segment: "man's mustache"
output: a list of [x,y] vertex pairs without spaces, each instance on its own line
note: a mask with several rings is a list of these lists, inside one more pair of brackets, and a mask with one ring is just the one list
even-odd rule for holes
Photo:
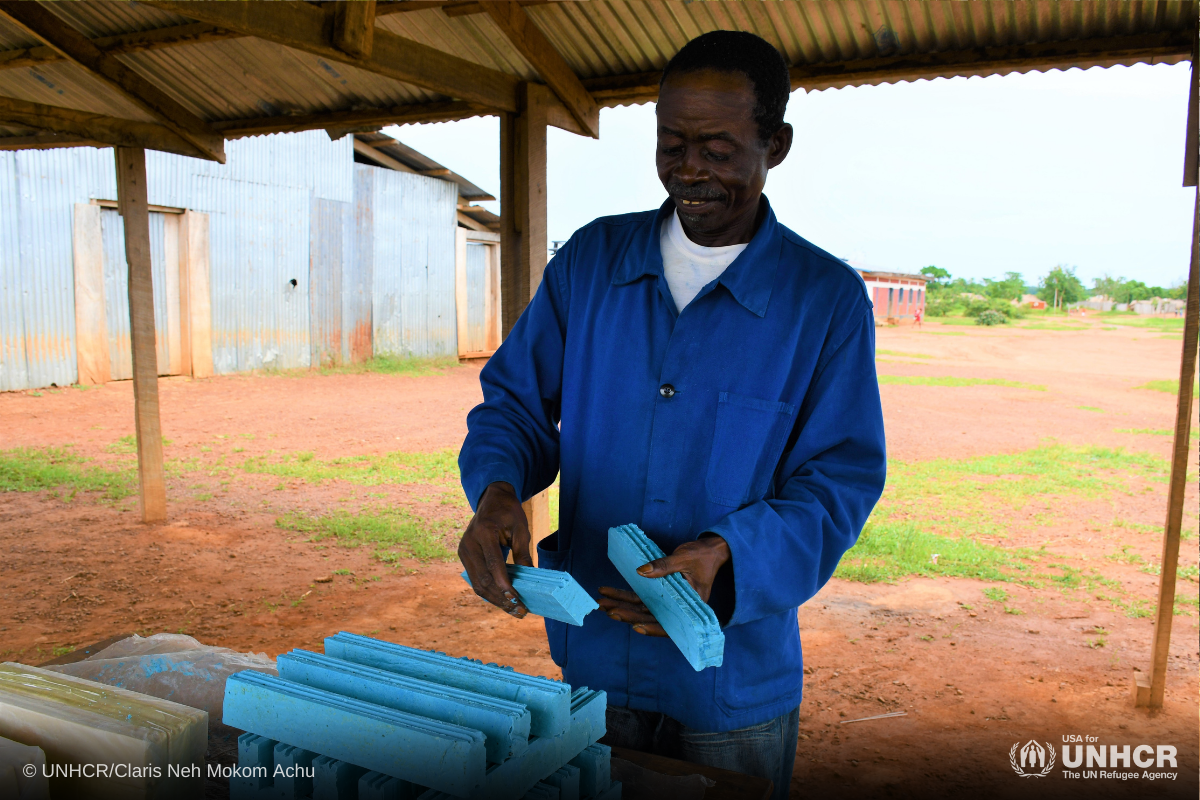
[[677,179],[673,178],[668,181],[666,188],[670,196],[677,199],[692,201],[724,201],[727,196],[718,189],[708,184],[696,184],[690,186]]

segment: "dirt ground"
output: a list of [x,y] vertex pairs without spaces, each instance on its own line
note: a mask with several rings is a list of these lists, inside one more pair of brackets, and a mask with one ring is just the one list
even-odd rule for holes
[[[323,637],[342,629],[510,665],[521,671],[557,677],[539,620],[513,621],[474,598],[451,561],[379,563],[367,548],[347,549],[276,527],[280,514],[351,507],[375,498],[430,518],[465,523],[470,511],[443,487],[316,485],[224,469],[248,456],[310,451],[319,458],[458,448],[465,433],[464,413],[480,399],[477,365],[421,377],[378,375],[237,376],[160,382],[166,457],[192,461],[169,475],[169,522],[151,527],[138,523],[135,503],[43,492],[0,494],[0,659],[37,663],[68,649],[121,633],[185,632],[209,643],[274,655],[297,646],[320,650]],[[1068,602],[1060,592],[1009,585],[1006,589],[1027,614],[1007,614],[983,597],[983,581],[921,578],[888,584],[834,580],[799,612],[808,673],[792,795],[840,797],[981,796],[1197,797],[1199,638],[1195,613],[1175,615],[1165,708],[1154,714],[1132,708],[1128,699],[1132,668],[1148,669],[1153,620],[1129,617],[1103,603]],[[1119,432],[1124,429],[1170,429],[1174,422],[1174,395],[1134,387],[1178,375],[1179,337],[1092,322],[1081,332],[967,328],[927,322],[924,329],[880,329],[881,375],[1000,378],[1047,386],[1046,392],[995,386],[882,385],[890,458],[907,461],[1019,452],[1047,442],[1127,448],[1169,457],[1171,437]],[[66,445],[99,463],[116,463],[115,442],[133,432],[131,385],[121,381],[101,387],[0,394],[0,448]],[[1039,535],[1052,551],[1092,560],[1132,594],[1154,601],[1158,577],[1102,558],[1122,545],[1151,562],[1160,558],[1161,536],[1111,528],[1114,515],[1146,526],[1162,524],[1167,486],[1157,482],[1144,492],[1080,505]],[[1101,744],[1170,744],[1179,750],[1175,781],[1017,777],[1008,763],[1010,747],[1033,738],[1059,748],[1069,735],[1095,736]],[[1197,487],[1191,478],[1184,525],[1196,533]],[[1197,538],[1184,540],[1181,564],[1197,564]],[[1180,596],[1196,596],[1195,576],[1180,582]],[[896,710],[907,716],[844,723]],[[1104,647],[1095,646],[1097,630],[1108,633]]]

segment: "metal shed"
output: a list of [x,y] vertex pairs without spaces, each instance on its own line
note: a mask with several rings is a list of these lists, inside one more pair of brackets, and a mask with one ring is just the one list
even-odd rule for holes
[[[456,297],[458,220],[486,228],[467,213],[488,213],[469,200],[491,198],[485,191],[390,137],[373,134],[378,144],[421,164],[423,171],[357,163],[358,136],[331,141],[322,131],[243,138],[229,144],[226,164],[155,151],[146,159],[158,374],[201,376],[264,368],[282,369],[361,360],[375,353],[420,356],[454,355],[458,351]],[[83,148],[0,152],[0,214],[14,229],[0,255],[0,391],[76,383],[93,384],[132,377],[124,227],[117,206],[111,154],[105,149]],[[483,313],[482,297],[470,309]]]
[[[985,0],[979,2],[876,0],[802,0],[696,3],[626,0],[584,2],[425,0],[390,2],[82,2],[58,4],[0,1],[0,148],[32,148],[95,144],[116,146],[118,200],[125,219],[131,341],[144,519],[165,517],[155,361],[151,236],[145,187],[146,148],[224,161],[226,137],[323,128],[334,137],[387,124],[454,119],[493,113],[501,116],[501,257],[503,330],[509,330],[538,284],[546,261],[545,126],[598,137],[600,107],[654,100],[659,70],[688,39],[715,28],[753,31],[774,44],[790,60],[793,88],[814,89],[957,76],[1196,59],[1197,2]],[[1197,239],[1194,231],[1151,682],[1136,689],[1141,704],[1162,705],[1179,547],[1200,304]],[[1194,65],[1183,184],[1196,186],[1198,108]],[[543,503],[532,511],[535,531],[546,528]]]

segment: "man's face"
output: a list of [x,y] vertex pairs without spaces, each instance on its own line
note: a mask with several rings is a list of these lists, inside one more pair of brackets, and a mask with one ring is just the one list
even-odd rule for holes
[[661,88],[657,109],[658,135],[656,162],[659,177],[675,205],[686,230],[699,245],[716,246],[746,242],[752,237],[759,201],[769,169],[782,162],[791,146],[792,128],[787,124],[766,142],[761,141],[752,113],[756,103],[752,82],[743,74],[706,70],[670,75]]

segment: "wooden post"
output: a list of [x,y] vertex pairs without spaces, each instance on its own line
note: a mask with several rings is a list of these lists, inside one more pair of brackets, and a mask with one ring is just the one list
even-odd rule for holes
[[1162,708],[1173,618],[1177,571],[1189,454],[1189,441],[1194,380],[1196,375],[1197,337],[1200,330],[1200,276],[1198,272],[1198,257],[1200,253],[1200,193],[1195,204],[1191,260],[1189,271],[1181,363],[1166,520],[1161,565],[1157,613],[1152,654],[1153,659],[1148,704],[1149,708]]
[[[555,101],[549,89],[538,84],[522,83],[518,89],[518,112],[501,114],[501,276],[502,334],[507,336],[539,286],[548,259],[546,169],[546,134],[548,106]],[[549,535],[548,495],[544,491],[523,503],[534,544]]]
[[523,82],[517,91],[521,108],[518,113],[501,115],[501,273],[502,331],[507,335],[539,286],[547,261],[546,192],[546,144],[547,108],[553,99],[547,87]]
[[[1197,339],[1200,332],[1200,189],[1195,201],[1178,393],[1167,510],[1164,532],[1157,610],[1152,655],[1152,667],[1148,686],[1144,675],[1135,673],[1133,687],[1135,705],[1157,709],[1163,706],[1172,625],[1189,452],[1193,387],[1196,373]],[[1200,47],[1200,39],[1196,39],[1193,46],[1183,186],[1197,186],[1197,152],[1200,148],[1200,77],[1196,65]]]
[[535,495],[522,504],[529,526],[531,535],[530,552],[537,564],[537,544],[551,534],[551,523],[549,515],[548,490]]
[[161,428],[159,412],[154,312],[146,176],[145,150],[141,148],[118,147],[116,152],[119,213],[123,216],[126,258],[128,263],[128,289],[136,432],[142,518],[145,523],[166,520],[166,497]]
[[104,288],[101,207],[93,204],[76,204],[74,212],[73,245],[77,362],[78,382],[84,385],[103,385],[111,379],[111,371]]

